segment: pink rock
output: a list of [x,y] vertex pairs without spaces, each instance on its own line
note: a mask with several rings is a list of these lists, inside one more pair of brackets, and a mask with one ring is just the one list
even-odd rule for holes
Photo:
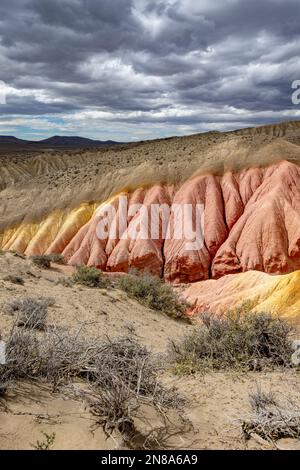
[[[127,205],[124,217],[126,223],[123,228],[119,223],[120,205],[117,197],[110,201],[117,213],[109,222],[103,237],[99,239],[96,229],[104,218],[97,211],[86,224],[86,208],[75,210],[67,222],[56,218],[57,227],[52,226],[51,216],[36,230],[16,229],[10,239],[5,238],[7,248],[13,243],[21,250],[50,253],[61,252],[70,265],[84,265],[95,266],[110,272],[126,272],[131,268],[152,272],[174,283],[199,281],[252,270],[273,274],[288,273],[300,268],[300,167],[294,163],[283,161],[264,168],[250,168],[236,173],[228,171],[221,176],[209,174],[194,176],[180,186],[157,184],[150,187],[139,188],[131,192],[125,191],[121,194]],[[185,232],[178,238],[175,228],[178,224],[174,210],[186,204],[191,208],[191,231],[196,229],[196,206],[204,208],[203,220],[204,228],[203,244],[191,246],[195,239]],[[156,233],[145,236],[141,222],[142,211],[147,215],[150,228],[151,220],[158,229]],[[133,211],[136,204],[143,204],[143,209]]]

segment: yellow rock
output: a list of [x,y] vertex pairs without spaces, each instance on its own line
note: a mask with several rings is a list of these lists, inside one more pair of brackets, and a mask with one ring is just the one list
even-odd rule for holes
[[90,220],[97,206],[95,203],[83,203],[77,208],[70,210],[57,210],[53,212],[43,220],[35,223],[27,222],[22,222],[19,226],[11,228],[0,234],[0,248],[6,251],[15,251],[23,253],[29,256],[47,253],[61,253],[65,247],[76,234],[81,227]]
[[281,315],[293,319],[299,319],[300,303],[300,270],[284,275],[270,275],[262,272],[252,271],[224,276],[224,277],[217,280],[211,280],[194,283],[184,292],[184,297],[190,302],[193,307],[193,313],[208,311],[218,313],[226,313],[229,309],[242,306],[244,303],[251,311],[263,311]]

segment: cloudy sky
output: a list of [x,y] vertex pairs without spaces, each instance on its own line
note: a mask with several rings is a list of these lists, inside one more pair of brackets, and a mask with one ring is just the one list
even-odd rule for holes
[[300,78],[300,0],[0,0],[0,133],[31,139],[40,139],[54,134],[79,135],[93,138],[127,141],[193,133],[216,129],[224,130],[290,119],[300,119],[300,107],[291,103],[292,82]]

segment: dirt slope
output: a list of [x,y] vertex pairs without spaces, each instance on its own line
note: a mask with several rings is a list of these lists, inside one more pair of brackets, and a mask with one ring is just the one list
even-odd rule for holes
[[[29,261],[12,254],[5,254],[0,256],[0,333],[5,340],[12,325],[13,318],[5,314],[4,306],[7,301],[24,296],[52,296],[56,301],[49,309],[49,324],[76,332],[85,323],[85,333],[94,336],[108,335],[112,338],[121,334],[131,334],[142,344],[155,351],[165,351],[169,340],[176,340],[194,327],[177,321],[145,308],[115,289],[110,291],[80,287],[70,288],[55,284],[60,277],[70,274],[72,268],[55,266],[50,270],[41,270],[33,266]],[[182,414],[189,424],[186,430],[169,438],[166,444],[172,449],[271,449],[273,444],[253,440],[245,441],[242,433],[240,420],[247,416],[250,410],[248,396],[259,384],[265,392],[271,390],[279,397],[292,396],[298,399],[300,390],[299,374],[292,369],[284,372],[254,372],[246,374],[235,372],[214,372],[203,375],[197,374],[187,377],[178,377],[167,371],[161,378],[166,385],[176,386],[186,401]],[[52,449],[109,449],[122,448],[122,442],[117,439],[107,439],[86,406],[73,393],[82,386],[77,383],[54,392],[47,384],[22,382],[16,387],[12,388],[7,398],[0,401],[0,449],[31,449],[37,442],[45,439],[42,433],[55,434],[55,440]],[[139,425],[147,428],[161,425],[160,421],[150,409],[145,408],[137,421]],[[8,274],[21,276],[25,282],[24,286],[14,284],[4,279]],[[294,440],[279,440],[276,445],[281,448],[295,448],[299,444]],[[176,428],[177,413],[167,416]]]

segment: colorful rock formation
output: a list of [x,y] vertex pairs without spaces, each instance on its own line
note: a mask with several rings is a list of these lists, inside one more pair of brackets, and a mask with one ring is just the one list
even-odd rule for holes
[[[206,173],[194,176],[181,185],[159,184],[121,193],[127,204],[126,229],[120,230],[118,216],[120,209],[118,195],[101,203],[87,202],[72,210],[56,210],[43,220],[34,223],[24,222],[17,227],[9,228],[0,235],[0,249],[23,252],[28,255],[47,253],[62,253],[70,265],[82,264],[93,265],[105,270],[125,272],[132,268],[150,271],[172,282],[192,282],[212,278],[217,279],[226,275],[254,270],[272,274],[287,273],[300,269],[300,169],[297,164],[283,161],[264,168],[249,168],[235,173],[229,171],[220,176]],[[170,207],[189,203],[194,209],[197,204],[204,204],[204,246],[187,251],[188,238],[177,239],[174,235],[174,212],[166,215],[160,206],[157,213],[151,213],[152,205]],[[139,221],[140,211],[133,210],[136,204],[142,204],[150,220],[156,216],[159,229],[155,237],[144,239]],[[110,202],[117,212],[107,226],[107,235],[100,240],[97,234],[97,227],[102,218],[99,214],[99,207],[105,207]],[[162,226],[167,227],[170,237],[164,241]],[[113,228],[117,228],[117,236],[112,236]],[[131,237],[135,230],[138,236]]]
[[217,280],[211,279],[207,281],[197,282],[184,291],[183,296],[191,305],[190,314],[194,315],[205,312],[211,313],[224,314],[233,309],[240,308],[244,311],[255,311],[272,313],[287,317],[287,318],[299,321],[300,297],[300,271],[296,271],[292,273],[284,275],[272,275],[256,271],[247,271],[249,272],[232,275],[227,275]]

